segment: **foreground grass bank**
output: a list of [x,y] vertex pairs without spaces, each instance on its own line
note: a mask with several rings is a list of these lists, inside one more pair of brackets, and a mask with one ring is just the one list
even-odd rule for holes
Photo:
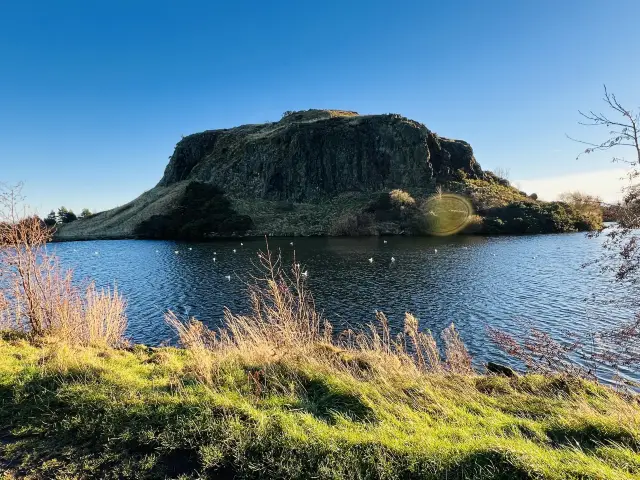
[[[15,477],[52,478],[544,478],[638,478],[640,474],[640,409],[636,400],[622,397],[608,389],[580,380],[534,376],[513,378],[437,373],[382,380],[363,363],[349,371],[332,368],[330,360],[324,364],[292,358],[257,364],[231,355],[215,364],[215,374],[207,381],[202,380],[202,357],[187,349],[135,347],[129,350],[72,346],[46,342],[35,344],[13,334],[0,339],[0,469]],[[341,353],[326,347],[328,359]],[[358,363],[358,359],[340,357],[339,361]]]

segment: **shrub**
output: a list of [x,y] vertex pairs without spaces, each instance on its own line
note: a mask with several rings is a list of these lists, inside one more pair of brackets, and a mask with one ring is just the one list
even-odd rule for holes
[[0,293],[0,324],[39,337],[51,336],[69,343],[86,345],[96,343],[108,345],[117,345],[123,341],[123,334],[126,327],[125,304],[117,291],[99,290],[91,283],[85,290],[74,285],[71,271],[63,271],[55,257],[48,254],[45,245],[51,236],[51,230],[37,217],[19,218],[15,193],[0,192],[0,245],[0,269],[3,275]]
[[415,205],[415,201],[410,194],[402,190],[398,189],[394,189],[389,193],[389,197],[392,204],[397,207],[411,207]]
[[330,227],[329,230],[330,235],[335,236],[351,236],[370,235],[375,234],[375,228],[373,215],[369,212],[361,213],[347,212],[336,219]]
[[462,231],[462,233],[467,234],[474,234],[482,232],[484,228],[484,220],[482,216],[476,215],[472,215],[468,218],[467,222]]
[[467,179],[468,176],[465,170],[461,168],[462,169],[457,169],[454,173],[454,178],[459,181],[463,181]]
[[445,372],[468,374],[472,372],[471,358],[452,323],[443,333],[444,355],[443,359],[432,333],[420,331],[417,319],[409,313],[405,314],[404,331],[396,336],[392,335],[387,318],[382,312],[376,312],[376,323],[371,323],[365,331],[348,331],[334,338],[332,325],[315,309],[313,298],[306,288],[302,268],[294,263],[289,273],[283,270],[281,257],[275,257],[268,251],[259,253],[261,272],[249,287],[251,310],[248,315],[238,315],[225,308],[224,326],[212,332],[194,318],[184,324],[170,311],[166,316],[167,323],[175,329],[183,346],[189,349],[194,357],[199,380],[211,383],[213,377],[212,366],[223,357],[241,359],[249,364],[259,363],[281,367],[287,362],[329,365],[337,369],[358,374],[364,370],[394,377],[407,377],[429,372]]
[[278,201],[274,206],[275,210],[279,212],[290,212],[295,210],[295,205],[293,202],[285,201]]
[[63,206],[58,209],[58,215],[57,213],[58,220],[59,222],[64,224],[73,222],[73,221],[77,220],[77,217],[73,211],[67,209]]
[[422,203],[415,213],[412,219],[412,229],[419,234],[438,235],[451,235],[462,231],[467,225],[469,221],[473,216],[473,208],[469,200],[460,195],[448,193],[441,193],[441,191]]
[[169,213],[153,216],[136,227],[135,234],[142,238],[199,240],[205,238],[209,235],[221,235],[242,234],[253,227],[253,220],[248,215],[240,215],[231,207],[231,203],[220,188],[215,186],[199,182],[192,182],[187,187],[178,204]]
[[514,202],[503,207],[491,208],[486,213],[484,233],[497,234],[515,234],[556,233],[593,230],[598,228],[598,224],[581,214],[565,203],[559,202]]
[[532,202],[533,200],[526,196],[521,194],[521,192],[507,183],[506,185],[502,182],[490,172],[485,172],[485,180],[472,179],[468,179],[460,183],[451,185],[449,189],[469,196],[477,212],[484,215],[490,208],[502,207],[514,202]]
[[559,200],[567,204],[575,210],[579,215],[581,224],[587,226],[592,226],[592,230],[601,228],[603,219],[603,214],[602,201],[599,197],[575,191],[576,192],[567,192],[560,195]]
[[409,229],[412,225],[412,220],[417,208],[417,203],[408,193],[401,190],[392,190],[394,191],[381,193],[371,202],[365,210],[366,213],[371,214],[373,219],[378,222],[393,222],[398,224],[401,230]]

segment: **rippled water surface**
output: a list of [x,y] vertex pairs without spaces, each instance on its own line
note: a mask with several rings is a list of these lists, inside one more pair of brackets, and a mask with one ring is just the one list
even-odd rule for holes
[[[489,325],[514,332],[532,324],[561,337],[567,330],[580,331],[600,325],[611,325],[632,317],[633,312],[617,303],[613,308],[609,302],[621,296],[620,290],[612,287],[612,282],[595,268],[582,268],[582,264],[596,258],[601,252],[600,240],[587,238],[581,234],[512,237],[386,238],[276,238],[269,241],[272,250],[280,249],[286,262],[292,262],[293,254],[309,273],[307,280],[319,309],[338,327],[363,325],[373,320],[375,310],[385,311],[395,328],[400,328],[405,310],[414,313],[421,321],[422,326],[438,333],[453,321],[477,361],[504,358],[487,339],[485,326]],[[222,241],[211,243],[188,243],[164,241],[99,241],[53,244],[64,265],[76,269],[76,277],[95,279],[98,285],[106,286],[115,283],[128,300],[129,335],[134,341],[155,344],[172,339],[172,333],[164,323],[162,314],[170,309],[182,315],[194,316],[212,326],[220,324],[224,306],[243,313],[247,308],[244,282],[254,270],[257,251],[266,247],[263,240]]]

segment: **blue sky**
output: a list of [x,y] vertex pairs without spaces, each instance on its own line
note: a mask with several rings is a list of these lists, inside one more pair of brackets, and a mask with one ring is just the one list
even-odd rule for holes
[[581,147],[565,138],[565,133],[595,140],[598,132],[577,125],[578,109],[600,109],[603,82],[630,106],[640,105],[637,21],[640,15],[639,1],[454,1],[446,2],[334,1],[209,2],[169,1],[5,1],[0,6],[0,182],[24,181],[29,203],[43,213],[62,204],[77,210],[83,207],[100,210],[123,204],[158,182],[176,142],[186,133],[278,119],[283,111],[313,108],[349,109],[365,113],[399,113],[422,122],[438,134],[470,141],[483,168],[506,167],[515,183],[543,191],[558,183],[599,193],[616,188],[620,171],[603,155],[574,160]]

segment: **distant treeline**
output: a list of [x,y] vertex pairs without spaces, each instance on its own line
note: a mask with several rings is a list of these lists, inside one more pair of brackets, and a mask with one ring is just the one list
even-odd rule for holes
[[62,206],[57,211],[51,210],[47,217],[44,220],[45,224],[50,227],[59,224],[63,224],[70,223],[80,218],[87,218],[92,216],[93,214],[89,209],[85,208],[82,211],[79,217],[71,210],[67,209],[66,207]]

